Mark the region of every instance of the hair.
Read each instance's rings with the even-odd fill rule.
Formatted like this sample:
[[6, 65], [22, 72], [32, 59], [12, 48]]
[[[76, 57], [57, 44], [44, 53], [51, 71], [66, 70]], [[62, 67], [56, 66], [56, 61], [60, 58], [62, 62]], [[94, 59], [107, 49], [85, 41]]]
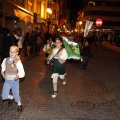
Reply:
[[[20, 58], [17, 54], [15, 58], [13, 61], [14, 68], [15, 66], [16, 68], [16, 64], [19, 59], [20, 61]], [[14, 45], [10, 47], [10, 51], [12, 49], [16, 51], [17, 52], [19, 52], [19, 48], [16, 46]]]
[[14, 45], [10, 47], [10, 50], [13, 49], [17, 52], [19, 52], [19, 48], [16, 46]]

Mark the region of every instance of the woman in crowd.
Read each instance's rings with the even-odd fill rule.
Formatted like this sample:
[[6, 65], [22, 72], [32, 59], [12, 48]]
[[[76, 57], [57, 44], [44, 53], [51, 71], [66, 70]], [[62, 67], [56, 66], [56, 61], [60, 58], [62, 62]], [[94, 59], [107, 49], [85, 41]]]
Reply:
[[45, 52], [46, 56], [47, 58], [49, 54], [51, 49], [50, 48], [50, 40], [48, 39], [46, 44], [44, 45], [43, 50]]

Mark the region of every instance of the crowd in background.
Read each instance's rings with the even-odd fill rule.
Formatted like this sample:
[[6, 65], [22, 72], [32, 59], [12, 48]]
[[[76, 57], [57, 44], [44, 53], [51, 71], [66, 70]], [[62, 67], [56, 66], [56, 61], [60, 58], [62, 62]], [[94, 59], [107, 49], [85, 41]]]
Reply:
[[[43, 47], [43, 51], [46, 53], [46, 57], [48, 56], [49, 50], [50, 47], [54, 47], [50, 44], [55, 41], [55, 40], [59, 35], [57, 34], [49, 34], [48, 32], [44, 34], [44, 36], [43, 38], [41, 34], [42, 33], [33, 31], [25, 33], [24, 37], [22, 34], [22, 31], [18, 29], [19, 30], [10, 31], [10, 30], [5, 28], [1, 28], [0, 31], [0, 47], [1, 63], [4, 58], [9, 57], [9, 50], [10, 46], [14, 45], [18, 46], [19, 50], [19, 57], [21, 54], [21, 50], [23, 50], [24, 54], [26, 57], [33, 53], [39, 53], [41, 48], [42, 47]], [[80, 46], [81, 50], [83, 48], [85, 41], [88, 41], [89, 45], [92, 45], [94, 41], [95, 44], [97, 44], [98, 40], [98, 38], [101, 46], [102, 41], [109, 41], [110, 45], [114, 45], [120, 47], [120, 40], [119, 35], [116, 39], [115, 37], [116, 36], [111, 33], [104, 33], [100, 34], [99, 38], [98, 37], [97, 35], [87, 36], [86, 39], [84, 38], [82, 34], [73, 33], [67, 34], [69, 33], [62, 33], [61, 35], [67, 37], [69, 41], [77, 42]]]
[[18, 46], [19, 50], [19, 55], [18, 53], [19, 57], [21, 55], [21, 51], [22, 49], [24, 53], [24, 57], [25, 55], [26, 57], [33, 53], [39, 53], [40, 50], [42, 45], [46, 44], [47, 40], [50, 39], [55, 40], [56, 36], [55, 34], [52, 35], [47, 33], [43, 36], [45, 37], [42, 37], [40, 32], [31, 31], [31, 33], [29, 32], [25, 33], [24, 37], [22, 34], [22, 31], [18, 29], [19, 30], [10, 31], [10, 30], [5, 28], [1, 28], [0, 31], [0, 50], [1, 62], [2, 62], [4, 58], [9, 57], [9, 50], [10, 46], [14, 45]]

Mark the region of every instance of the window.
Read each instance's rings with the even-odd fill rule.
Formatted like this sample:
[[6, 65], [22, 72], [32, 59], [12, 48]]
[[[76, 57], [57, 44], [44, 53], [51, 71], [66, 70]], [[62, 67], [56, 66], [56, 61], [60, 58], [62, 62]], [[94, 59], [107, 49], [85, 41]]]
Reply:
[[32, 7], [33, 3], [32, 5], [32, 0], [28, 0], [28, 11], [32, 11]]
[[52, 15], [52, 19], [55, 20], [56, 20], [56, 10], [53, 10]]
[[41, 1], [37, 1], [37, 12], [41, 17]]
[[17, 0], [17, 4], [23, 7], [24, 7], [24, 0]]
[[56, 0], [47, 0], [47, 2], [56, 2]]
[[90, 1], [89, 3], [88, 1], [88, 6], [95, 6], [95, 2], [94, 1]]
[[43, 14], [42, 12], [43, 16], [41, 17], [45, 18], [45, 15], [46, 11], [45, 13], [46, 9], [46, 5], [44, 3], [43, 8]]

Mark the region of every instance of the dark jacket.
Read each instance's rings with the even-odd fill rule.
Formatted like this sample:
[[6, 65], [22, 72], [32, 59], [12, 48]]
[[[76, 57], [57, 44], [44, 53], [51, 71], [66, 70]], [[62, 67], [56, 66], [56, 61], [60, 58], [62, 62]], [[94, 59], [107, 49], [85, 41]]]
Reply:
[[81, 55], [84, 56], [88, 56], [88, 58], [91, 54], [90, 53], [90, 46], [88, 45], [89, 46], [85, 46], [83, 47]]

